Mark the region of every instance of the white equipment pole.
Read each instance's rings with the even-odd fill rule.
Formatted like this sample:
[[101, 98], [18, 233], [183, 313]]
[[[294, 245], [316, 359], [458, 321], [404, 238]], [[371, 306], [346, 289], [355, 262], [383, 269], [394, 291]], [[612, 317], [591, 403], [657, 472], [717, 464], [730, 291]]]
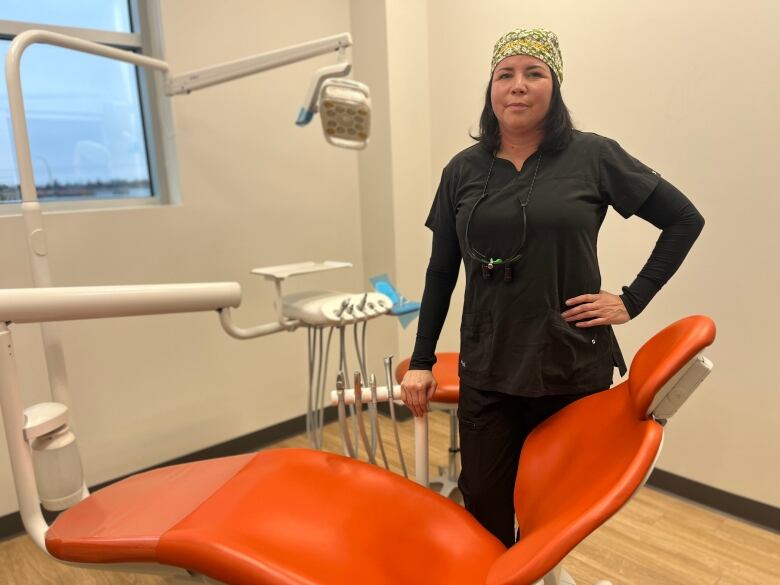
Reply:
[[415, 449], [415, 473], [417, 482], [424, 487], [429, 487], [429, 464], [428, 441], [428, 413], [426, 412], [420, 417], [414, 417]]
[[[10, 45], [6, 57], [6, 80], [16, 156], [22, 199], [22, 213], [27, 231], [28, 253], [34, 285], [38, 287], [51, 287], [51, 279], [48, 260], [48, 247], [42, 219], [42, 215], [34, 179], [25, 110], [21, 85], [20, 62], [24, 52], [30, 45], [37, 43], [59, 46], [152, 68], [168, 73], [169, 67], [166, 62], [118, 49], [49, 31], [30, 30], [17, 35]], [[65, 404], [70, 404], [64, 355], [58, 327], [50, 323], [41, 323], [41, 329], [51, 393], [53, 400]]]

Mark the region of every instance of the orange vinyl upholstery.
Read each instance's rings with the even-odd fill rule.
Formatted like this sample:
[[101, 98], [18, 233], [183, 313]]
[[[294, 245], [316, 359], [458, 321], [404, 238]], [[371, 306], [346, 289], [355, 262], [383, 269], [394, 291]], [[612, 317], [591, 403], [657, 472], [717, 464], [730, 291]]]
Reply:
[[[459, 354], [455, 352], [442, 352], [435, 354], [437, 359], [432, 371], [437, 383], [437, 388], [431, 400], [432, 402], [447, 403], [458, 403], [460, 382], [458, 372], [458, 364]], [[407, 358], [398, 364], [395, 372], [396, 380], [400, 383], [408, 369], [410, 362], [410, 358]]]
[[159, 554], [163, 562], [201, 571], [228, 583], [267, 583], [340, 585], [359, 583], [395, 585], [403, 583], [476, 583], [483, 579], [490, 565], [505, 549], [462, 508], [435, 493], [384, 469], [334, 454], [298, 449], [263, 452], [227, 486], [161, 539]]
[[[278, 449], [255, 454], [209, 497], [195, 505], [174, 526], [160, 521], [156, 535], [148, 524], [140, 555], [136, 549], [139, 540], [130, 536], [122, 548], [125, 533], [134, 535], [139, 521], [134, 515], [153, 516], [175, 500], [172, 496], [186, 494], [187, 487], [157, 481], [154, 471], [132, 478], [134, 486], [123, 486], [129, 479], [100, 491], [58, 518], [50, 532], [58, 535], [53, 542], [47, 534], [47, 547], [53, 555], [65, 561], [96, 562], [151, 561], [192, 570], [229, 584], [342, 585], [348, 583], [395, 584], [404, 583], [475, 583], [483, 581], [490, 565], [506, 549], [461, 507], [434, 492], [383, 469], [339, 455], [305, 449]], [[220, 468], [222, 459], [200, 462], [197, 473], [187, 473], [187, 480], [199, 484], [210, 475], [210, 467]], [[126, 496], [135, 504], [146, 497], [149, 511], [134, 506], [128, 515], [118, 498]], [[165, 506], [156, 506], [157, 498], [165, 500]], [[108, 520], [105, 530], [99, 519]]]
[[46, 548], [52, 555], [63, 560], [96, 563], [157, 561], [156, 549], [161, 535], [181, 521], [252, 460], [253, 454], [238, 456], [161, 468], [130, 477], [95, 493], [75, 506], [61, 513], [46, 534]]
[[532, 585], [555, 567], [570, 550], [624, 505], [650, 472], [662, 439], [662, 426], [645, 416], [646, 404], [674, 372], [714, 340], [715, 326], [707, 317], [691, 317], [664, 329], [639, 350], [626, 381], [611, 389], [581, 399], [552, 416], [530, 434], [521, 452], [514, 500], [522, 539], [508, 550], [453, 501], [385, 470], [335, 454], [301, 449], [282, 449], [173, 467], [140, 474], [103, 489], [59, 516], [45, 537], [48, 551], [66, 561], [101, 563], [151, 561], [196, 571], [224, 583], [246, 585], [342, 585], [346, 583], [453, 585]]

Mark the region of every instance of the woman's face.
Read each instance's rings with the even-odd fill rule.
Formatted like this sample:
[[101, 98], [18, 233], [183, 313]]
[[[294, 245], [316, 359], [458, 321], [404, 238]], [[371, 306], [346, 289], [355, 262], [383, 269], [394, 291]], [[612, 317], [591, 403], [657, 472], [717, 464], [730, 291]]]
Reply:
[[539, 59], [524, 55], [518, 55], [504, 58], [493, 71], [491, 90], [491, 103], [502, 133], [514, 133], [538, 130], [549, 109], [553, 90], [553, 80], [549, 67]]

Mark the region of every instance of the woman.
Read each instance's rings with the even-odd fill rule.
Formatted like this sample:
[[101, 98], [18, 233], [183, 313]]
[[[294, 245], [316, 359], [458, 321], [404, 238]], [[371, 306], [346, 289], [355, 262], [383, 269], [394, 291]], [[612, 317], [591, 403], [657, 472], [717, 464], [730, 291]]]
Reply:
[[[467, 279], [461, 328], [459, 421], [462, 469], [459, 484], [466, 508], [507, 547], [515, 543], [513, 493], [520, 451], [526, 436], [546, 418], [582, 396], [610, 388], [614, 366], [624, 375], [626, 367], [611, 326], [635, 318], [678, 268], [703, 227], [705, 221], [686, 197], [651, 169], [629, 155], [614, 141], [594, 134], [575, 131], [561, 95], [562, 61], [556, 34], [542, 29], [517, 29], [501, 37], [495, 45], [477, 144], [457, 154], [445, 168], [426, 224], [433, 232], [433, 249], [427, 272], [416, 341], [410, 367], [401, 384], [404, 403], [418, 416], [422, 416], [437, 384], [431, 373], [435, 349], [462, 259]], [[663, 231], [640, 275], [618, 295], [602, 290], [596, 250], [597, 236], [609, 205], [626, 218], [636, 214]]]

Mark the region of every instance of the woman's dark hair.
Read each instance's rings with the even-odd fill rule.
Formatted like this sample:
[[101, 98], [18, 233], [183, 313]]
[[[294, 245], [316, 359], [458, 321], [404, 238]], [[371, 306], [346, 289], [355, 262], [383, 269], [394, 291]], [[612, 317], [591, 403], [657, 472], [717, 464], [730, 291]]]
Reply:
[[[571, 139], [571, 135], [574, 128], [569, 111], [563, 100], [560, 88], [560, 84], [555, 73], [551, 71], [553, 86], [550, 107], [542, 123], [544, 137], [540, 145], [540, 150], [559, 150], [565, 147]], [[472, 139], [476, 140], [486, 149], [490, 152], [496, 152], [500, 146], [500, 131], [498, 121], [492, 107], [491, 99], [492, 75], [487, 86], [484, 105], [480, 119], [479, 136], [470, 135]]]

